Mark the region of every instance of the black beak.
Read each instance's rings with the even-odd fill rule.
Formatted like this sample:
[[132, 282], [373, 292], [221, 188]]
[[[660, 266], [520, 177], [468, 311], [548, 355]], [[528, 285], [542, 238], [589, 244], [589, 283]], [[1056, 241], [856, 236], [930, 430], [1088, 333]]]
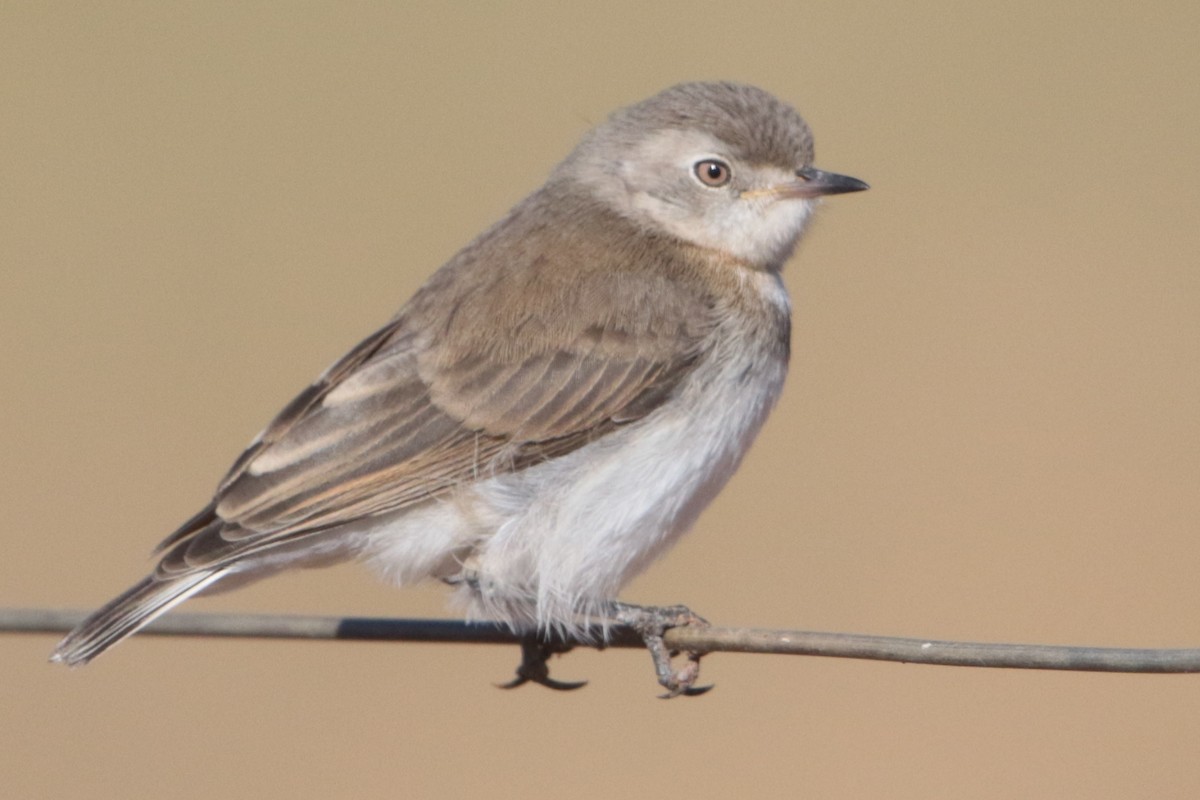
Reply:
[[848, 176], [824, 171], [811, 167], [805, 167], [796, 171], [796, 175], [803, 181], [798, 186], [798, 194], [811, 197], [856, 192], [869, 189], [869, 185], [861, 180]]

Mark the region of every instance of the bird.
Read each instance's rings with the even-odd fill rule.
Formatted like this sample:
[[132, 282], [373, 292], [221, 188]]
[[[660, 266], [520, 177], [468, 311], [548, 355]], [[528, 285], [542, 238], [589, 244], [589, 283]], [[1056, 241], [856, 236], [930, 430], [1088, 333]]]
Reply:
[[814, 168], [811, 129], [793, 107], [763, 89], [739, 82], [684, 82], [614, 112], [585, 135], [542, 185], [435, 271], [393, 318], [340, 358], [287, 405], [234, 462], [207, 505], [161, 542], [153, 572], [91, 615], [59, 643], [51, 660], [81, 666], [191, 596], [255, 580], [286, 569], [360, 559], [398, 586], [434, 578], [446, 582], [469, 617], [496, 621], [530, 635], [514, 685], [530, 680], [565, 689], [547, 676], [548, 636], [585, 637], [594, 626], [629, 625], [644, 637], [668, 696], [697, 693], [698, 662], [675, 670], [661, 638], [668, 627], [704, 621], [684, 607], [640, 607], [619, 602], [620, 589], [679, 539], [734, 473], [781, 393], [790, 353], [790, 300], [780, 275], [823, 197], [868, 189], [862, 180]]

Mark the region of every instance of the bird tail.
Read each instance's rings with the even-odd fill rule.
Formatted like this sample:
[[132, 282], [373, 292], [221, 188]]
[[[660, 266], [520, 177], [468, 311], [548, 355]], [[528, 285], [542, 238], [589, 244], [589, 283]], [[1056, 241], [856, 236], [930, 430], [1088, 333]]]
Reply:
[[225, 569], [214, 569], [163, 579], [151, 576], [144, 579], [85, 619], [58, 644], [51, 657], [51, 661], [76, 666], [85, 664], [95, 657], [226, 574]]

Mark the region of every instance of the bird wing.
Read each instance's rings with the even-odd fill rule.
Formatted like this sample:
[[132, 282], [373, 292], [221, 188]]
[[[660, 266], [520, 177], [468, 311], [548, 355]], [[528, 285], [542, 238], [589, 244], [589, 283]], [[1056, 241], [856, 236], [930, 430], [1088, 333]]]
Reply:
[[[486, 284], [457, 303], [428, 302], [428, 295], [448, 291], [434, 279], [392, 322], [363, 341], [295, 398], [233, 464], [209, 505], [162, 542], [158, 576], [163, 578], [220, 566], [362, 518], [403, 509], [483, 476], [512, 472], [567, 453], [653, 411], [664, 402], [695, 363], [712, 311], [700, 296], [684, 301], [694, 307], [686, 325], [662, 330], [655, 317], [636, 311], [623, 320], [596, 320], [586, 312], [598, 291], [612, 293], [614, 286], [582, 277], [557, 297], [569, 307], [551, 307], [528, 297], [502, 302], [486, 299]], [[645, 292], [660, 288], [619, 276], [616, 290], [644, 300]]]

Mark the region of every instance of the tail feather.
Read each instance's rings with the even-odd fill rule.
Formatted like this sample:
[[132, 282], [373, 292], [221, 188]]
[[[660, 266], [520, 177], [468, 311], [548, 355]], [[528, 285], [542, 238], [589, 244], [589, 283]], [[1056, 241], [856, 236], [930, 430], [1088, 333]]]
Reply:
[[164, 580], [149, 576], [96, 611], [73, 630], [57, 646], [50, 660], [73, 666], [82, 665], [149, 623], [154, 619], [223, 576], [226, 570], [218, 569], [188, 574]]

